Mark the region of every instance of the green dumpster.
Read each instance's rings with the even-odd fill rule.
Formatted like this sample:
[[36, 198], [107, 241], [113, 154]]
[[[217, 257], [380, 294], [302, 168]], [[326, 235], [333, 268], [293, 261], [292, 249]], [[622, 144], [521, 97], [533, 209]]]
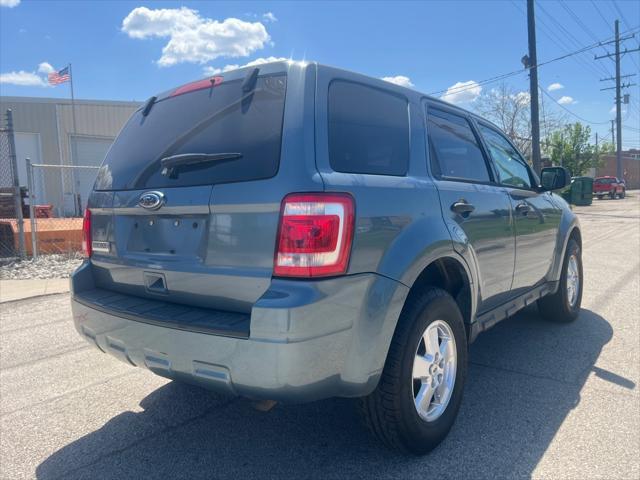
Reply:
[[562, 193], [563, 198], [570, 203], [579, 206], [591, 205], [593, 198], [593, 178], [589, 177], [573, 177], [570, 187]]

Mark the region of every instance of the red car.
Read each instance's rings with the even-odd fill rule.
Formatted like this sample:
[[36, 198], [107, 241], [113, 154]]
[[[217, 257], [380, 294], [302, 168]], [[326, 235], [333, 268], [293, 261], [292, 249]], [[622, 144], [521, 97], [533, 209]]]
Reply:
[[604, 196], [608, 196], [612, 199], [625, 197], [625, 185], [624, 181], [612, 176], [606, 176], [602, 177], [598, 177], [594, 179], [593, 188], [593, 195], [597, 197], [600, 201]]

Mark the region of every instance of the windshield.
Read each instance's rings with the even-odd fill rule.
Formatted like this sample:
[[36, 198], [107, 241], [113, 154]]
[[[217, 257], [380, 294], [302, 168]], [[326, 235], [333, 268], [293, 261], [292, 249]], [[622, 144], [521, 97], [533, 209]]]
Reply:
[[[286, 74], [258, 77], [254, 92], [242, 92], [242, 81], [238, 80], [164, 99], [155, 103], [146, 118], [139, 109], [130, 119], [107, 154], [96, 181], [95, 190], [123, 190], [190, 186], [253, 180], [272, 177], [277, 173], [279, 162], [286, 84]], [[182, 166], [177, 176], [162, 175], [161, 161], [164, 157], [188, 153], [206, 153], [239, 152], [242, 156], [232, 162], [212, 162]]]
[[614, 183], [615, 179], [611, 178], [601, 178], [595, 180], [595, 183], [600, 184], [610, 184]]

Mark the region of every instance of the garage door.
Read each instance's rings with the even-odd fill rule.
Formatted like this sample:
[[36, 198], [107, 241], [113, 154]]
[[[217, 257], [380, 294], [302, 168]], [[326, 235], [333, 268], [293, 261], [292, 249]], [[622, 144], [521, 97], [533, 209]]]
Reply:
[[[71, 136], [71, 142], [72, 164], [78, 166], [92, 166], [96, 167], [100, 166], [108, 150], [113, 142], [113, 138], [76, 136]], [[80, 214], [86, 203], [94, 183], [97, 172], [97, 169], [87, 169], [79, 168], [74, 171], [74, 191], [65, 192], [65, 210], [74, 212]]]

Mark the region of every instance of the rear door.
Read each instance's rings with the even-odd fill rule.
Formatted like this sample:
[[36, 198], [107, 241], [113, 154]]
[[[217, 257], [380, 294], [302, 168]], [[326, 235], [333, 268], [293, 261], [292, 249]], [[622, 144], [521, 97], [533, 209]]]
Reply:
[[[93, 241], [101, 248], [95, 249], [92, 259], [97, 286], [103, 289], [195, 306], [247, 313], [270, 284], [280, 204], [283, 197], [291, 191], [319, 190], [310, 169], [314, 161], [305, 150], [304, 118], [313, 107], [313, 69], [280, 63], [261, 67], [254, 87], [248, 91], [242, 88], [249, 69], [242, 70], [209, 80], [196, 82], [160, 97], [145, 116], [142, 108], [132, 116], [110, 150], [99, 172], [91, 202]], [[171, 172], [162, 168], [161, 159], [171, 155], [191, 154], [238, 153], [241, 157], [176, 167]], [[282, 133], [286, 123], [292, 134]]]
[[561, 213], [560, 209], [554, 204], [550, 192], [539, 192], [536, 187], [538, 182], [523, 158], [505, 135], [488, 125], [480, 123], [479, 129], [496, 167], [499, 182], [507, 190], [513, 206], [516, 235], [516, 261], [512, 288], [514, 295], [526, 291], [544, 280], [550, 269], [554, 256]]
[[439, 105], [429, 105], [427, 111], [427, 125], [431, 168], [440, 196], [443, 215], [453, 239], [455, 248], [477, 266], [481, 298], [479, 304], [480, 313], [490, 309], [506, 300], [510, 291], [513, 274], [515, 254], [515, 238], [510, 199], [504, 188], [495, 184], [493, 172], [470, 122], [466, 115]]

